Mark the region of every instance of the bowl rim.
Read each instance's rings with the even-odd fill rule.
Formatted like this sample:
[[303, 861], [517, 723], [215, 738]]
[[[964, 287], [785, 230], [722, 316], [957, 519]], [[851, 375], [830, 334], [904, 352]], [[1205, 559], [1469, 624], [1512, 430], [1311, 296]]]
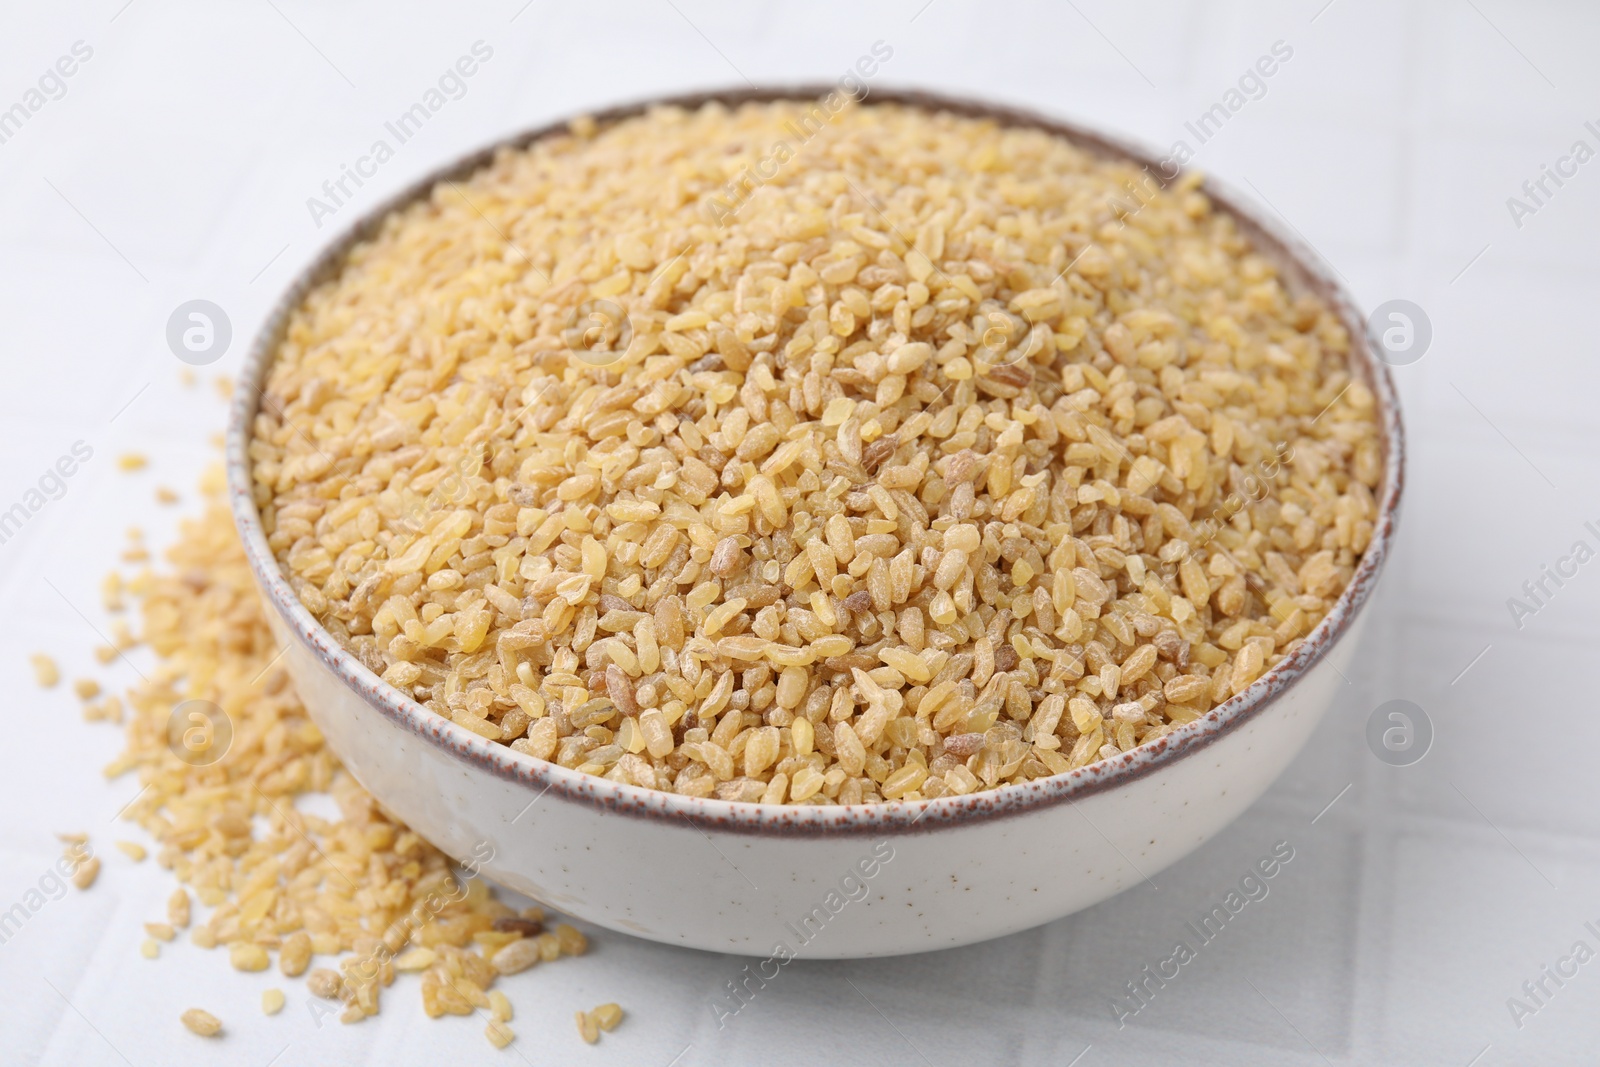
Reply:
[[[294, 311], [310, 291], [339, 272], [351, 248], [375, 234], [390, 213], [429, 195], [435, 184], [462, 179], [489, 163], [499, 150], [519, 148], [569, 128], [565, 119], [514, 132], [430, 170], [337, 230], [279, 296], [253, 336], [232, 402], [225, 446], [229, 503], [247, 558], [265, 598], [296, 640], [372, 709], [456, 759], [529, 791], [531, 806], [547, 794], [606, 813], [743, 834], [790, 837], [923, 833], [1002, 818], [1091, 796], [1129, 783], [1196, 753], [1255, 718], [1325, 658], [1365, 606], [1392, 546], [1404, 480], [1404, 435], [1395, 386], [1387, 366], [1375, 356], [1363, 314], [1330, 265], [1295, 231], [1225, 184], [1206, 175], [1200, 188], [1278, 268], [1293, 290], [1315, 293], [1337, 314], [1350, 336], [1352, 369], [1376, 395], [1384, 462], [1378, 517], [1369, 543], [1348, 586], [1299, 648], [1240, 693], [1156, 741], [1070, 772], [959, 796], [853, 805], [770, 805], [691, 797], [614, 782], [531, 757], [474, 733], [430, 711], [385, 682], [337, 642], [297, 599], [268, 547], [254, 500], [248, 446], [265, 376]], [[1096, 154], [1141, 165], [1164, 187], [1182, 176], [1154, 173], [1165, 158], [1143, 145], [1084, 123], [1047, 116], [1032, 110], [916, 89], [873, 87], [864, 102], [944, 111], [1052, 133]], [[702, 91], [643, 99], [591, 113], [601, 126], [661, 106], [692, 108], [714, 101], [728, 106], [788, 99], [817, 100], [838, 87], [816, 83]]]

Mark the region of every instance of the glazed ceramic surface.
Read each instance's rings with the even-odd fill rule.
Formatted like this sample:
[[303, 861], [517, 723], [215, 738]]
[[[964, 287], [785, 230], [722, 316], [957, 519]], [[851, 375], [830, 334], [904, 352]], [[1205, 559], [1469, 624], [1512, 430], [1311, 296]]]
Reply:
[[[1291, 290], [1316, 292], [1340, 315], [1351, 336], [1355, 367], [1377, 396], [1386, 452], [1379, 521], [1351, 584], [1297, 652], [1229, 701], [1159, 741], [1067, 774], [961, 797], [855, 806], [764, 806], [691, 798], [622, 785], [535, 760], [446, 721], [386, 684], [336, 643], [296, 599], [267, 546], [253, 500], [246, 449], [262, 382], [291, 312], [309, 290], [336, 273], [346, 252], [396, 207], [424, 195], [437, 181], [469, 175], [503, 145], [520, 146], [561, 128], [560, 124], [507, 139], [420, 180], [370, 213], [326, 249], [286, 292], [254, 341], [235, 402], [228, 444], [228, 473], [234, 515], [298, 693], [344, 764], [383, 804], [440, 848], [496, 881], [585, 920], [666, 943], [778, 959], [889, 955], [949, 947], [1000, 936], [1072, 913], [1143, 881], [1205, 842], [1258, 798], [1298, 752], [1332, 701], [1360, 635], [1362, 612], [1392, 542], [1403, 476], [1403, 440], [1393, 383], [1367, 342], [1363, 317], [1314, 253], [1210, 180], [1203, 188], [1280, 267]], [[873, 102], [897, 101], [1048, 129], [1100, 154], [1127, 158], [1156, 170], [1156, 155], [1096, 132], [1025, 113], [918, 93], [873, 92]], [[678, 104], [822, 95], [828, 86], [678, 97]], [[601, 122], [643, 110], [639, 105], [596, 116]]]

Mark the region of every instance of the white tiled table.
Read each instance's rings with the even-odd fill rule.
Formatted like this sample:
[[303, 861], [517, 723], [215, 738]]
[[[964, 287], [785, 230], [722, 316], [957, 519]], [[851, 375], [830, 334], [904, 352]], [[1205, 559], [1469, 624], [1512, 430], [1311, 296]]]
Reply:
[[[0, 552], [0, 648], [14, 678], [33, 648], [55, 651], [71, 676], [93, 669], [98, 581], [131, 522], [161, 545], [184, 510], [153, 503], [156, 483], [191, 491], [224, 415], [208, 384], [185, 390], [161, 331], [178, 302], [204, 296], [228, 309], [236, 344], [211, 372], [229, 373], [273, 294], [323, 241], [304, 204], [478, 39], [494, 57], [334, 222], [443, 159], [505, 131], [621, 100], [703, 86], [834, 78], [880, 38], [895, 49], [878, 80], [971, 93], [1092, 121], [1167, 147], [1278, 39], [1295, 54], [1193, 161], [1273, 205], [1338, 267], [1367, 306], [1406, 296], [1430, 312], [1436, 339], [1423, 361], [1398, 370], [1412, 448], [1403, 527], [1351, 685], [1291, 771], [1232, 828], [1148, 885], [1041, 930], [938, 955], [859, 963], [797, 963], [721, 1032], [710, 1009], [742, 962], [603, 934], [592, 956], [507, 983], [519, 1011], [515, 1051], [495, 1053], [470, 1020], [426, 1021], [405, 988], [361, 1027], [315, 1026], [297, 984], [285, 1014], [268, 1020], [255, 1005], [268, 977], [234, 975], [222, 957], [179, 943], [152, 965], [135, 948], [170, 886], [154, 864], [134, 867], [108, 848], [129, 783], [102, 784], [97, 769], [121, 747], [115, 729], [82, 723], [67, 688], [41, 696], [25, 679], [11, 689], [0, 756], [0, 908], [20, 899], [57, 854], [54, 829], [93, 829], [107, 867], [94, 891], [50, 902], [0, 948], [0, 1062], [68, 1064], [602, 1063], [1211, 1064], [1591, 1064], [1600, 1058], [1600, 960], [1588, 963], [1518, 1029], [1505, 1002], [1600, 924], [1600, 724], [1592, 696], [1600, 563], [1589, 564], [1518, 630], [1505, 603], [1600, 518], [1593, 314], [1600, 224], [1600, 160], [1589, 163], [1518, 229], [1504, 201], [1571, 146], [1600, 115], [1600, 9], [1580, 2], [1299, 0], [1289, 3], [963, 3], [765, 5], [647, 0], [603, 7], [501, 0], [454, 13], [414, 4], [105, 0], [0, 13], [0, 110], [80, 39], [94, 54], [0, 149], [0, 456], [0, 510], [81, 439], [95, 454]], [[1109, 1002], [1279, 840], [1296, 850], [1266, 899], [1252, 904], [1119, 1031]], [[1399, 696], [1425, 707], [1438, 736], [1422, 763], [1395, 769], [1371, 756], [1362, 731], [1373, 707]], [[595, 1050], [577, 1042], [571, 1011], [612, 998], [631, 1018]], [[206, 1045], [175, 1027], [179, 1011], [201, 1001], [226, 1018], [232, 1037]], [[154, 465], [134, 477], [113, 469], [122, 450], [146, 451]]]

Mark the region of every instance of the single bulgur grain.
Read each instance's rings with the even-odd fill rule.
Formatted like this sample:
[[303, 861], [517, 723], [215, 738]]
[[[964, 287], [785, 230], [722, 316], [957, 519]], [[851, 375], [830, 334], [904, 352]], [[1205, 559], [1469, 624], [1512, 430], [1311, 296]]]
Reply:
[[509, 1022], [513, 1016], [513, 1010], [510, 1000], [502, 990], [495, 989], [488, 992], [488, 997], [490, 1008], [495, 1019], [501, 1022]]
[[[252, 438], [255, 491], [270, 545], [297, 593], [336, 638], [433, 712], [528, 755], [624, 783], [752, 802], [822, 804], [915, 800], [1055, 775], [1163, 737], [1259, 679], [1327, 615], [1373, 535], [1382, 451], [1372, 389], [1352, 372], [1348, 333], [1330, 308], [1294, 288], [1185, 174], [1162, 188], [1132, 164], [1099, 158], [1047, 132], [895, 105], [847, 106], [752, 196], [727, 199], [758, 151], [808, 112], [804, 100], [660, 109], [514, 151], [400, 211], [297, 309], [267, 379]], [[580, 336], [568, 325], [602, 299], [626, 316], [628, 329]], [[1131, 182], [1141, 190], [1137, 212], [1120, 210]]]
[[191, 912], [190, 899], [184, 888], [174, 889], [168, 900], [167, 907], [168, 922], [173, 926], [180, 929], [187, 928], [191, 920]]
[[78, 865], [72, 876], [72, 882], [79, 890], [88, 890], [94, 883], [100, 870], [101, 862], [99, 858], [91, 856], [82, 860]]
[[36, 683], [43, 688], [52, 688], [60, 682], [60, 672], [53, 658], [43, 653], [35, 653], [30, 656], [30, 662], [34, 672]]
[[179, 502], [181, 498], [177, 492], [166, 486], [157, 486], [154, 492], [156, 501], [161, 504], [166, 505], [174, 504]]
[[142, 469], [147, 465], [148, 461], [144, 455], [134, 452], [120, 454], [116, 462], [117, 468], [124, 472], [134, 472]]
[[571, 956], [583, 955], [587, 951], [588, 945], [586, 936], [576, 928], [567, 923], [557, 923], [554, 928], [555, 938], [561, 952]]
[[149, 936], [163, 942], [169, 942], [175, 940], [176, 932], [171, 923], [145, 922], [144, 928]]
[[192, 1032], [203, 1037], [216, 1037], [222, 1032], [222, 1023], [217, 1017], [202, 1009], [192, 1008], [182, 1013], [181, 1020], [184, 1026]]
[[338, 999], [343, 988], [343, 980], [337, 971], [326, 968], [319, 968], [311, 971], [307, 979], [307, 988], [313, 995], [326, 999]]
[[298, 977], [306, 971], [313, 956], [313, 943], [311, 935], [306, 930], [297, 930], [290, 934], [283, 940], [279, 955], [279, 965], [281, 973], [288, 977]]
[[514, 1031], [502, 1021], [496, 1019], [489, 1022], [485, 1029], [485, 1037], [498, 1049], [504, 1049], [515, 1039]]
[[600, 1033], [599, 1023], [592, 1013], [579, 1011], [575, 1013], [575, 1021], [582, 1039], [589, 1044], [594, 1044], [598, 1042]]
[[271, 962], [270, 956], [266, 949], [260, 945], [249, 942], [237, 942], [230, 946], [229, 955], [231, 965], [237, 970], [251, 972], [266, 970]]
[[614, 1029], [623, 1020], [624, 1012], [618, 1004], [612, 1002], [598, 1006], [590, 1013], [601, 1030], [608, 1032]]
[[148, 850], [142, 845], [133, 841], [117, 840], [114, 845], [133, 862], [141, 862], [147, 858]]
[[120, 651], [135, 647], [139, 642], [127, 621], [122, 619], [112, 619], [111, 624], [112, 644]]
[[437, 959], [437, 954], [431, 949], [419, 946], [408, 950], [400, 954], [394, 961], [395, 970], [404, 973], [412, 973], [424, 971], [433, 966]]
[[540, 961], [540, 949], [537, 941], [530, 939], [520, 939], [509, 944], [498, 950], [493, 956], [492, 963], [494, 970], [503, 975], [516, 974], [531, 967]]
[[125, 604], [122, 595], [124, 588], [124, 584], [120, 575], [113, 571], [106, 574], [102, 580], [101, 591], [103, 606], [107, 612], [115, 613], [124, 610]]
[[276, 1015], [282, 1010], [286, 1002], [286, 995], [281, 989], [270, 988], [262, 992], [261, 1004], [263, 1012], [268, 1015]]
[[520, 915], [506, 916], [495, 920], [492, 928], [496, 931], [513, 933], [521, 937], [535, 937], [544, 931], [544, 911], [536, 906], [524, 909]]
[[96, 680], [88, 678], [79, 678], [74, 681], [73, 686], [74, 691], [80, 699], [86, 701], [91, 700], [99, 696], [102, 689]]
[[152, 938], [146, 938], [141, 944], [140, 950], [142, 957], [149, 959], [156, 959], [160, 953], [160, 947], [158, 942]]

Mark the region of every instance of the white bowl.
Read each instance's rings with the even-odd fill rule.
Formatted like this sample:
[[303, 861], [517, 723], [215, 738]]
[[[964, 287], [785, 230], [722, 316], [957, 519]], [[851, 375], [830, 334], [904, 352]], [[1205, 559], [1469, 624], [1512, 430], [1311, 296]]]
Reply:
[[[1362, 629], [1362, 612], [1392, 541], [1403, 476], [1403, 437], [1393, 383], [1371, 349], [1362, 315], [1312, 250], [1208, 180], [1205, 191], [1279, 267], [1292, 290], [1316, 292], [1338, 313], [1351, 335], [1354, 364], [1378, 399], [1385, 454], [1379, 521], [1349, 587], [1298, 650], [1233, 699], [1154, 743], [1063, 775], [959, 797], [853, 806], [769, 806], [692, 798], [623, 785], [542, 762], [485, 739], [429, 711], [385, 683], [337, 643], [296, 599], [267, 545], [253, 500], [246, 448], [262, 382], [291, 312], [310, 289], [336, 273], [349, 247], [372, 234], [388, 212], [484, 165], [499, 146], [519, 146], [565, 127], [564, 123], [514, 136], [423, 178], [370, 212], [330, 245], [284, 294], [254, 340], [236, 397], [228, 443], [228, 473], [235, 519], [299, 694], [340, 760], [379, 801], [441, 849], [492, 879], [581, 919], [665, 943], [763, 957], [827, 958], [877, 956], [940, 949], [997, 937], [1056, 919], [1138, 884], [1205, 842], [1258, 798], [1301, 748], [1333, 700]], [[873, 101], [897, 101], [1047, 129], [1099, 153], [1155, 167], [1156, 155], [1088, 129], [1020, 112], [912, 92], [874, 91]], [[671, 104], [819, 96], [827, 86], [676, 97]], [[597, 116], [602, 121], [639, 112], [638, 104]]]

